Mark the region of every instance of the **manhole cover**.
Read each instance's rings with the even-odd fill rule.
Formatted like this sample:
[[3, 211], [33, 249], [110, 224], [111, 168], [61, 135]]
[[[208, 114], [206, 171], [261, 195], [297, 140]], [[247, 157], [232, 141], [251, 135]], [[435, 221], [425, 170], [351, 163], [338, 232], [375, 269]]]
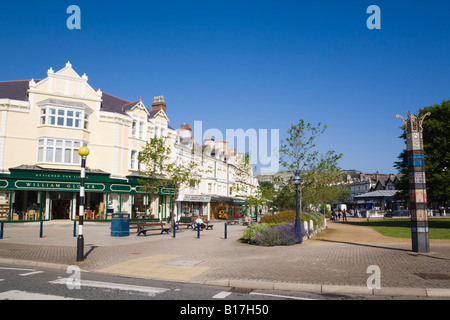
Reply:
[[250, 288], [243, 288], [235, 287], [231, 289], [231, 292], [235, 293], [248, 294], [249, 294], [254, 290]]
[[431, 273], [416, 273], [414, 274], [426, 280], [450, 280], [450, 274]]
[[202, 262], [203, 261], [195, 260], [180, 260], [172, 262], [168, 263], [171, 265], [182, 266], [193, 266], [198, 264]]

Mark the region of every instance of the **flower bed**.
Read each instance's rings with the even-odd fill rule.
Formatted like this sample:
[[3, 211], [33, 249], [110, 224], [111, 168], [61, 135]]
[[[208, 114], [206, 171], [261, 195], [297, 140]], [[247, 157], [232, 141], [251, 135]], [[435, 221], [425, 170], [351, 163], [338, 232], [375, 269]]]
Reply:
[[[269, 246], [291, 245], [298, 242], [295, 233], [295, 212], [290, 211], [286, 211], [275, 215], [266, 216], [261, 219], [260, 223], [250, 225], [243, 231], [243, 240], [248, 243], [256, 245]], [[301, 226], [301, 231], [304, 239], [310, 238], [325, 227], [325, 220], [321, 214], [312, 213], [314, 214], [303, 214], [300, 216]]]

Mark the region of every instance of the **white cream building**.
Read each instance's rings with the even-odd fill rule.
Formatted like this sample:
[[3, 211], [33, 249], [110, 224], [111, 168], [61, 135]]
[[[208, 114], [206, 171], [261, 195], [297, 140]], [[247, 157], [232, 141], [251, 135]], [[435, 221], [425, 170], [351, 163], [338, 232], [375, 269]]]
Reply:
[[180, 190], [176, 203], [175, 211], [177, 215], [177, 219], [187, 215], [199, 215], [204, 216], [210, 219], [222, 217], [222, 213], [226, 213], [228, 218], [231, 216], [241, 215], [246, 211], [245, 199], [249, 196], [255, 195], [258, 188], [258, 182], [251, 167], [245, 174], [238, 175], [237, 172], [240, 168], [239, 163], [243, 158], [243, 154], [236, 153], [235, 149], [228, 149], [228, 141], [216, 140], [212, 137], [206, 137], [202, 144], [198, 144], [193, 138], [192, 131], [188, 124], [183, 124], [177, 131], [177, 138], [174, 146], [173, 161], [183, 161], [187, 163], [193, 161], [201, 165], [198, 168], [200, 182], [198, 186], [183, 186]]
[[[79, 204], [80, 160], [77, 150], [82, 146], [87, 146], [90, 151], [87, 161], [86, 186], [86, 219], [109, 220], [112, 212], [129, 212], [132, 218], [152, 218], [160, 220], [168, 219], [173, 202], [177, 200], [179, 213], [198, 195], [210, 200], [200, 211], [190, 213], [214, 214], [214, 202], [218, 201], [230, 207], [234, 203], [243, 204], [244, 197], [255, 192], [258, 184], [252, 173], [246, 181], [236, 181], [234, 172], [237, 158], [233, 150], [229, 151], [226, 142], [205, 141], [205, 145], [198, 145], [188, 139], [184, 129], [175, 130], [170, 127], [164, 96], [155, 97], [150, 108], [141, 100], [129, 101], [91, 87], [85, 74], [80, 76], [68, 61], [65, 67], [55, 72], [51, 67], [47, 72], [47, 77], [41, 80], [37, 79], [13, 81], [0, 81], [0, 220], [77, 219]], [[173, 199], [174, 190], [160, 187], [153, 195], [142, 192], [138, 182], [140, 165], [137, 157], [150, 137], [168, 137], [167, 142], [173, 151], [172, 159], [190, 159], [189, 146], [203, 148], [208, 144], [215, 144], [214, 152], [198, 160], [207, 173], [203, 173], [199, 187], [187, 187], [182, 190], [183, 199]], [[241, 186], [239, 193], [230, 187], [237, 184]]]
[[50, 67], [44, 80], [0, 81], [0, 219], [18, 220], [57, 219], [76, 219], [78, 205], [80, 158], [77, 151], [79, 147], [86, 146], [91, 150], [87, 160], [86, 194], [87, 200], [87, 219], [108, 219], [110, 211], [131, 213], [134, 217], [153, 216], [160, 219], [167, 218], [173, 195], [173, 190], [163, 188], [153, 195], [140, 193], [136, 177], [139, 167], [137, 156], [149, 137], [165, 135], [173, 142], [177, 132], [170, 128], [163, 97], [157, 97], [149, 110], [141, 99], [134, 102], [119, 98], [89, 86], [87, 74], [79, 75], [68, 61], [64, 68], [56, 72]]

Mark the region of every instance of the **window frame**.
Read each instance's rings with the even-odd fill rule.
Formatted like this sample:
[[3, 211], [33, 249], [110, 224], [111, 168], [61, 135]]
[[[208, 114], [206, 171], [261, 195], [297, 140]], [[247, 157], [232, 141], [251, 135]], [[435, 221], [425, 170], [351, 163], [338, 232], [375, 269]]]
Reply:
[[82, 108], [76, 108], [65, 106], [61, 106], [50, 104], [45, 104], [40, 106], [39, 117], [39, 122], [38, 126], [45, 126], [78, 130], [84, 130], [89, 131], [89, 127], [90, 117], [91, 112]]
[[41, 137], [37, 139], [37, 156], [36, 163], [41, 164], [69, 165], [77, 166], [81, 165], [81, 158], [78, 153], [79, 148], [88, 145], [84, 141], [78, 140], [67, 139], [50, 137]]

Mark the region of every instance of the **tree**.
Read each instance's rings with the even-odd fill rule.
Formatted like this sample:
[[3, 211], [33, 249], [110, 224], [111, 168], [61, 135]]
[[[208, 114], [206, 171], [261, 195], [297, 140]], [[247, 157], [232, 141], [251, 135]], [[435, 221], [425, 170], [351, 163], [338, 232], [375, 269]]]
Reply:
[[[309, 123], [305, 124], [304, 120], [300, 119], [299, 123], [291, 126], [288, 132], [289, 136], [282, 144], [280, 148], [280, 162], [283, 167], [292, 170], [298, 170], [302, 178], [302, 193], [305, 197], [303, 204], [323, 204], [335, 197], [330, 198], [324, 195], [331, 193], [323, 191], [337, 188], [333, 183], [339, 178], [341, 170], [337, 165], [337, 161], [342, 157], [342, 154], [338, 154], [333, 151], [329, 151], [324, 154], [320, 154], [318, 150], [314, 150], [316, 146], [314, 141], [328, 129], [326, 125], [319, 123], [315, 126]], [[291, 200], [287, 199], [291, 195], [286, 196], [282, 195], [277, 198], [277, 204], [291, 205]], [[288, 183], [283, 190], [290, 193], [291, 191], [294, 195], [293, 203], [295, 204], [295, 195], [293, 183]]]
[[[247, 191], [247, 185], [253, 185], [253, 170], [252, 166], [250, 162], [250, 153], [246, 152], [248, 153], [243, 153], [238, 155], [235, 159], [234, 182], [230, 189], [233, 191], [239, 192], [243, 191]], [[250, 195], [245, 195], [243, 196], [247, 197]]]
[[200, 181], [199, 177], [202, 171], [199, 167], [200, 162], [196, 161], [194, 152], [192, 152], [192, 159], [185, 161], [178, 159], [172, 160], [171, 156], [172, 150], [167, 144], [167, 137], [159, 138], [155, 137], [148, 140], [138, 159], [141, 165], [140, 175], [145, 177], [139, 180], [144, 192], [152, 192], [153, 188], [166, 187], [174, 188], [174, 194], [175, 200], [178, 196], [182, 185], [198, 185]]
[[[422, 125], [423, 129], [424, 156], [425, 160], [427, 196], [428, 203], [433, 204], [442, 205], [449, 201], [450, 191], [450, 174], [449, 170], [450, 162], [450, 145], [449, 138], [450, 126], [449, 122], [450, 114], [450, 101], [444, 100], [441, 104], [437, 104], [423, 108], [417, 113], [424, 114], [430, 111], [430, 115], [425, 118]], [[395, 163], [395, 168], [399, 170], [400, 176], [399, 183], [396, 184], [396, 189], [401, 191], [396, 195], [396, 199], [403, 200], [408, 203], [409, 201], [409, 176], [407, 160], [406, 141], [406, 132], [399, 137], [405, 141], [405, 148], [398, 157], [399, 161]]]

